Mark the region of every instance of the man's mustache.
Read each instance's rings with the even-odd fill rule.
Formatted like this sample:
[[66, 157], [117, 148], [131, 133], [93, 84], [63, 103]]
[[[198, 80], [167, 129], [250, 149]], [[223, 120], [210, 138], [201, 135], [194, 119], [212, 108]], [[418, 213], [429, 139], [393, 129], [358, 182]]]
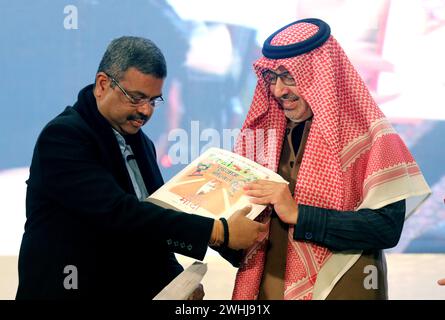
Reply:
[[287, 93], [289, 94], [285, 94], [278, 98], [280, 99], [277, 100], [284, 101], [297, 101], [301, 98], [300, 97], [292, 93]]
[[142, 114], [138, 114], [140, 115], [131, 115], [127, 117], [127, 120], [130, 121], [143, 120], [141, 121], [146, 122], [148, 119], [148, 117]]
[[284, 108], [282, 106], [284, 102], [291, 101], [291, 102], [296, 101], [297, 101], [301, 98], [300, 97], [292, 93], [287, 93], [276, 99], [278, 103], [280, 108]]

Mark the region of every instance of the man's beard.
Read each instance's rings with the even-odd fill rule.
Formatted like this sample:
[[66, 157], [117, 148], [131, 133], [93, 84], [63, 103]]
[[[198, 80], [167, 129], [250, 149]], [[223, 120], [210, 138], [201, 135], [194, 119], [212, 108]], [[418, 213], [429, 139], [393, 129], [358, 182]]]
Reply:
[[288, 110], [284, 110], [285, 116], [290, 120], [294, 122], [301, 122], [307, 119], [305, 119], [303, 118], [305, 118], [306, 113], [302, 114], [300, 114], [300, 110], [297, 108], [298, 109]]
[[288, 102], [289, 101], [298, 103], [298, 102], [302, 98], [292, 93], [289, 93], [282, 96], [278, 99], [280, 107], [282, 108], [287, 118], [294, 122], [301, 122], [305, 120], [306, 112], [302, 114], [300, 109], [305, 106], [303, 106], [299, 105], [295, 108], [291, 110], [287, 110], [283, 108], [284, 102]]

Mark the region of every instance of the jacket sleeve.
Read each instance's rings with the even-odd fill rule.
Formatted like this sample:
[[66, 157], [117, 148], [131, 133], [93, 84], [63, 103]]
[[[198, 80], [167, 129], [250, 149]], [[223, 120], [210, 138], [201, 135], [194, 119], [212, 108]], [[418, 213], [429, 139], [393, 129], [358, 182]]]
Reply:
[[167, 265], [168, 269], [169, 269], [166, 273], [172, 276], [170, 277], [173, 278], [179, 275], [184, 269], [181, 264], [180, 265], [175, 256], [172, 252], [170, 252], [168, 258], [169, 262]]
[[138, 235], [150, 241], [164, 241], [172, 251], [198, 259], [204, 259], [213, 225], [213, 219], [162, 208], [149, 202], [141, 202], [133, 195], [126, 193], [119, 185], [112, 174], [101, 161], [97, 147], [97, 142], [82, 128], [64, 123], [53, 123], [45, 127], [38, 139], [34, 153], [28, 184], [28, 188], [33, 189], [60, 207], [63, 214], [75, 215], [76, 219], [90, 225], [100, 231], [119, 234], [131, 234]]
[[357, 250], [384, 249], [396, 246], [400, 238], [404, 222], [405, 214], [405, 199], [378, 209], [361, 209], [357, 211], [341, 211], [312, 207], [311, 206], [299, 205], [299, 214], [297, 222], [294, 232], [294, 240], [310, 241], [324, 246], [334, 250]]

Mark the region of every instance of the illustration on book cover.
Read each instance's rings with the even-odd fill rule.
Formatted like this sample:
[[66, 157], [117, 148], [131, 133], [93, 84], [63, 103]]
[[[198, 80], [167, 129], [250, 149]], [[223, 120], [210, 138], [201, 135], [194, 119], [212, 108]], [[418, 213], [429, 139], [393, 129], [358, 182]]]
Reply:
[[193, 209], [201, 207], [218, 216], [235, 205], [243, 194], [243, 186], [248, 183], [257, 179], [257, 177], [251, 173], [248, 168], [242, 168], [233, 163], [233, 161], [227, 163], [223, 160], [217, 157], [210, 156], [207, 162], [200, 162], [183, 175], [169, 190], [173, 193], [179, 195], [185, 203]]

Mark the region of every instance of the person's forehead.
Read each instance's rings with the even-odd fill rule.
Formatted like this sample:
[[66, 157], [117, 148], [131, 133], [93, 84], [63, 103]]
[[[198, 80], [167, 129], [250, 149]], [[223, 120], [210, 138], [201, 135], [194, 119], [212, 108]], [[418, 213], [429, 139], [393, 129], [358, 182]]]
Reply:
[[131, 68], [125, 72], [121, 82], [125, 85], [128, 92], [134, 94], [148, 97], [152, 97], [162, 95], [162, 88], [164, 79], [155, 77], [154, 75], [144, 74], [133, 68]]

